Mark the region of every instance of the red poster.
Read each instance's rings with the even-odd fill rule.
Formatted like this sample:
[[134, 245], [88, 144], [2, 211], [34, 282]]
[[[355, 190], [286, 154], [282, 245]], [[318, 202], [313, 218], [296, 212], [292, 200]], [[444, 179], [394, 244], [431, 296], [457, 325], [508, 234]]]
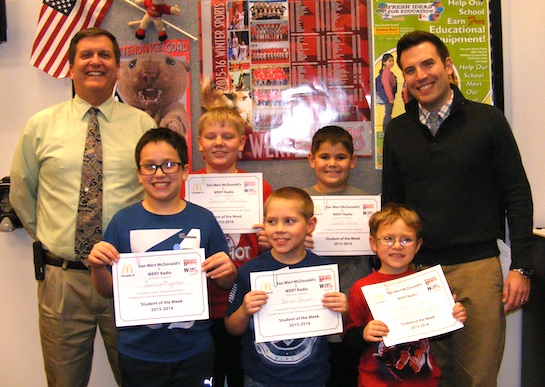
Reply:
[[329, 0], [244, 1], [207, 0], [200, 3], [200, 32], [202, 73], [201, 96], [202, 108], [207, 109], [217, 106], [228, 106], [237, 110], [246, 121], [247, 143], [241, 159], [285, 159], [307, 157], [313, 132], [326, 125], [340, 125], [352, 134], [357, 155], [370, 157], [372, 152], [372, 129], [370, 109], [370, 82], [366, 0], [333, 1]]

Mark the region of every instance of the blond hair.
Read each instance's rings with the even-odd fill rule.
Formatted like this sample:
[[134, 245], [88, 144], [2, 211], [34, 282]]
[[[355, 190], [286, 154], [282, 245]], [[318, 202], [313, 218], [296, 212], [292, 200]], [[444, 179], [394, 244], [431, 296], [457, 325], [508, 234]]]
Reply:
[[376, 212], [370, 217], [369, 222], [370, 235], [375, 238], [376, 238], [378, 230], [381, 225], [391, 225], [400, 219], [409, 227], [415, 230], [418, 239], [420, 238], [421, 230], [421, 223], [418, 214], [413, 210], [401, 204], [395, 203], [389, 203], [383, 207], [381, 211]]
[[216, 107], [218, 108], [213, 108], [205, 112], [200, 118], [198, 122], [198, 135], [202, 135], [203, 130], [206, 125], [211, 125], [218, 124], [221, 126], [231, 126], [235, 128], [239, 135], [239, 136], [243, 136], [245, 132], [245, 122], [243, 118], [234, 110], [230, 108], [226, 107]]
[[305, 218], [307, 222], [314, 216], [314, 205], [312, 200], [310, 196], [303, 190], [299, 188], [293, 187], [285, 187], [277, 190], [272, 193], [266, 201], [264, 205], [264, 216], [266, 216], [269, 204], [274, 200], [278, 200], [280, 199], [293, 201], [297, 201], [299, 205], [298, 207], [301, 214]]

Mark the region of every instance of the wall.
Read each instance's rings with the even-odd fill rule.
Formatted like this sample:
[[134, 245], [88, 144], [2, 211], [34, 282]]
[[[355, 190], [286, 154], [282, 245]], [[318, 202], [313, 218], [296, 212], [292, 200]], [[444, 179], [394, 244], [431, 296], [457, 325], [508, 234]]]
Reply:
[[545, 94], [545, 78], [543, 70], [543, 63], [545, 56], [542, 49], [545, 30], [542, 17], [545, 13], [545, 2], [534, 2], [531, 7], [521, 7], [517, 2], [509, 1], [502, 1], [503, 13], [503, 27], [505, 87], [505, 108], [506, 114], [513, 128], [532, 189], [534, 204], [534, 226], [545, 227], [545, 179], [543, 175], [543, 167], [545, 163], [545, 153], [543, 149], [545, 142], [545, 112], [542, 105]]
[[[541, 130], [545, 121], [545, 110], [541, 108], [545, 79], [541, 68], [545, 58], [540, 40], [545, 34], [545, 27], [538, 15], [545, 15], [545, 2], [533, 2], [531, 10], [515, 2], [503, 1], [505, 92], [506, 114], [513, 127], [534, 193], [536, 225], [545, 226], [545, 186], [541, 171], [545, 161], [545, 152], [542, 152], [545, 141], [545, 130]], [[0, 308], [2, 315], [0, 322], [0, 385], [19, 386], [45, 386], [38, 330], [36, 300], [36, 290], [31, 255], [31, 239], [20, 229], [10, 233], [0, 233]], [[70, 80], [56, 80], [27, 64], [41, 2], [29, 0], [7, 0], [8, 24], [8, 42], [0, 45], [0, 141], [3, 148], [0, 154], [0, 177], [8, 176], [14, 148], [21, 131], [30, 115], [50, 105], [71, 98]], [[285, 184], [285, 176], [297, 176], [297, 186], [311, 185], [314, 177], [305, 160], [298, 161], [250, 162], [241, 163], [242, 168], [252, 171], [263, 171], [267, 180], [276, 188]], [[520, 353], [518, 315], [509, 320], [510, 330], [499, 386], [516, 386], [519, 377]], [[373, 169], [371, 159], [360, 159], [351, 182], [371, 193], [380, 193], [380, 173]], [[114, 386], [113, 379], [110, 374], [101, 345], [97, 344], [91, 386]], [[194, 62], [198, 57], [198, 43], [191, 48]], [[197, 34], [198, 30], [194, 22], [187, 28], [191, 34]], [[197, 84], [198, 71], [192, 71], [192, 85]], [[196, 6], [187, 6], [196, 15]], [[196, 167], [203, 164], [195, 157]], [[199, 114], [194, 108], [193, 119]], [[119, 0], [113, 6], [121, 6]]]

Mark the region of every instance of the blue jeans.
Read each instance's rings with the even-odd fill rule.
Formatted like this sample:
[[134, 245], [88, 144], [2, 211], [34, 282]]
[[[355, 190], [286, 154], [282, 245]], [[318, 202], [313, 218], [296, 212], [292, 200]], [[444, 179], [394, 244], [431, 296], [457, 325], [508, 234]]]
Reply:
[[393, 108], [393, 103], [386, 103], [384, 104], [385, 108], [385, 112], [383, 120], [383, 132], [385, 132], [388, 125], [391, 120], [392, 116]]

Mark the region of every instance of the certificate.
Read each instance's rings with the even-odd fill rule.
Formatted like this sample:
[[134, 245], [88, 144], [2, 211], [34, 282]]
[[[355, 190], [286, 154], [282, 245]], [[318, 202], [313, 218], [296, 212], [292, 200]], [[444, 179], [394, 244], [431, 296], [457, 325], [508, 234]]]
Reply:
[[204, 249], [181, 250], [128, 254], [121, 254], [118, 262], [112, 266], [112, 272], [116, 326], [119, 327], [209, 319], [209, 314], [207, 284], [206, 278], [201, 269], [201, 265], [205, 257]]
[[206, 208], [213, 212], [224, 233], [253, 233], [257, 231], [251, 225], [263, 223], [263, 182], [262, 173], [231, 173], [227, 174], [190, 174], [186, 182], [185, 191], [187, 200]]
[[322, 306], [323, 295], [328, 292], [339, 291], [338, 268], [336, 264], [292, 269], [287, 268], [276, 271], [258, 272], [250, 273], [251, 290], [265, 290], [269, 297], [266, 304], [253, 317], [256, 343], [327, 335], [342, 332], [343, 327], [341, 314], [330, 310]]
[[369, 218], [373, 213], [380, 210], [380, 195], [344, 196], [312, 196], [317, 224], [312, 236], [314, 240], [314, 254], [329, 256], [348, 256], [374, 254], [369, 245], [369, 228], [368, 224]]
[[384, 337], [384, 345], [389, 346], [401, 343], [416, 341], [423, 338], [427, 338], [446, 333], [462, 328], [463, 324], [452, 316], [454, 301], [441, 267], [438, 265], [399, 279], [362, 287], [363, 292], [375, 320], [379, 320], [385, 323], [389, 329], [388, 335]]

